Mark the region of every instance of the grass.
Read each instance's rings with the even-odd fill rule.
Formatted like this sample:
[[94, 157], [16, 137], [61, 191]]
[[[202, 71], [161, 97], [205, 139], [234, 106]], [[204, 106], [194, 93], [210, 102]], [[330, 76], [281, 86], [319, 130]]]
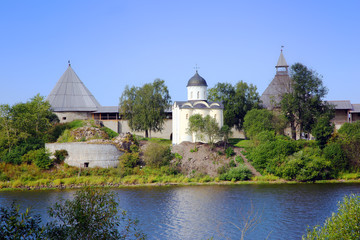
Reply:
[[72, 129], [74, 129], [79, 128], [84, 126], [84, 120], [75, 120], [69, 123], [67, 124], [69, 124], [69, 128]]
[[152, 138], [138, 137], [139, 142], [140, 140], [152, 142], [157, 143], [159, 144], [168, 146], [172, 144], [172, 141], [168, 139], [158, 138]]
[[360, 173], [343, 173], [339, 175], [338, 179], [350, 180], [354, 180], [359, 178], [360, 177]]
[[247, 148], [252, 147], [252, 140], [242, 140], [238, 142], [235, 146], [243, 148]]
[[269, 174], [269, 175], [260, 176], [256, 176], [252, 178], [253, 181], [264, 182], [278, 181], [281, 180], [279, 177]]
[[243, 139], [231, 138], [233, 139], [229, 139], [229, 143], [234, 146], [242, 148], [247, 148], [252, 147], [252, 140], [247, 140]]

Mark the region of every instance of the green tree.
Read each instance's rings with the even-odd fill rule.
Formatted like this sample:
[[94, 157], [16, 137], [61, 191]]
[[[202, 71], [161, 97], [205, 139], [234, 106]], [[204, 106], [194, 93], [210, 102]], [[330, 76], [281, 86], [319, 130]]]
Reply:
[[145, 137], [149, 137], [149, 132], [153, 131], [155, 132], [162, 131], [165, 118], [166, 118], [165, 110], [169, 107], [171, 103], [171, 99], [166, 85], [165, 85], [163, 80], [157, 79], [152, 83], [145, 84], [141, 87], [130, 87], [126, 86], [124, 91], [120, 99], [119, 109], [120, 115], [127, 119], [130, 127], [134, 131], [145, 131]]
[[307, 234], [302, 237], [302, 239], [313, 240], [333, 240], [344, 239], [351, 240], [360, 239], [360, 197], [352, 194], [352, 195], [344, 197], [343, 201], [338, 203], [338, 210], [335, 214], [334, 212], [331, 217], [327, 218], [323, 226], [316, 226], [312, 229], [307, 229]]
[[208, 97], [209, 101], [218, 101], [223, 103], [224, 107], [224, 124], [229, 126], [230, 128], [235, 127], [239, 130], [241, 130], [243, 126], [244, 118], [248, 111], [254, 108], [260, 108], [260, 97], [255, 86], [251, 84], [249, 86], [246, 82], [240, 81], [234, 86], [228, 83], [220, 83], [216, 84], [214, 88], [210, 88], [208, 91]]
[[273, 123], [274, 115], [272, 112], [266, 109], [251, 109], [246, 115], [244, 119], [244, 130], [247, 136], [251, 138], [255, 138], [254, 137], [261, 132], [266, 131], [273, 131], [274, 129]]
[[187, 130], [187, 133], [191, 135], [193, 139], [193, 142], [196, 142], [197, 139], [202, 140], [204, 139], [203, 132], [204, 127], [204, 123], [203, 118], [201, 114], [194, 114], [189, 117], [189, 126]]
[[335, 139], [337, 143], [339, 143], [345, 154], [349, 162], [349, 166], [355, 170], [358, 170], [360, 167], [360, 150], [359, 152], [360, 146], [360, 121], [357, 121], [353, 123], [344, 123], [338, 131], [338, 137]]
[[4, 147], [8, 149], [8, 152], [11, 152], [13, 146], [17, 144], [17, 143], [21, 138], [26, 137], [16, 128], [15, 127], [14, 120], [12, 116], [11, 108], [9, 105], [5, 104], [4, 105], [0, 105], [0, 146]]
[[153, 167], [155, 168], [159, 168], [163, 166], [169, 165], [171, 160], [172, 160], [173, 156], [171, 152], [170, 146], [161, 145], [161, 144], [153, 142], [152, 142], [147, 145], [147, 146], [144, 152], [144, 160], [147, 166]]
[[231, 137], [233, 133], [234, 132], [232, 132], [230, 127], [227, 125], [223, 125], [220, 130], [220, 135], [223, 139], [224, 141], [224, 149], [226, 149], [226, 145], [228, 144], [230, 136]]
[[296, 140], [296, 129], [299, 129], [300, 134], [306, 133], [310, 133], [316, 121], [319, 116], [326, 115], [331, 119], [333, 116], [333, 110], [328, 104], [323, 101], [323, 99], [327, 93], [327, 88], [323, 86], [322, 77], [314, 71], [299, 63], [296, 63], [291, 66], [291, 78], [292, 80], [290, 93], [285, 93], [282, 97], [281, 104], [281, 109], [284, 115], [290, 123], [292, 134], [292, 138]]
[[189, 117], [189, 126], [187, 132], [193, 136], [193, 140], [195, 143], [196, 139], [203, 140], [207, 139], [205, 140], [209, 143], [212, 147], [215, 141], [215, 140], [221, 137], [220, 129], [218, 123], [217, 124], [216, 119], [208, 115], [204, 117], [203, 118], [201, 114], [195, 114]]
[[77, 191], [73, 200], [67, 200], [61, 204], [57, 203], [49, 209], [49, 215], [56, 220], [50, 224], [49, 228], [52, 230], [48, 232], [51, 239], [127, 239], [129, 238], [142, 239], [146, 238], [143, 234], [136, 229], [137, 221], [126, 219], [126, 213], [124, 210], [120, 218], [117, 214], [118, 212], [117, 208], [118, 204], [113, 193], [108, 190], [97, 188], [86, 187], [78, 191]]
[[312, 130], [312, 134], [315, 138], [320, 148], [323, 149], [330, 138], [331, 137], [334, 130], [334, 126], [331, 122], [329, 118], [326, 116], [324, 116], [319, 118], [316, 123]]
[[13, 202], [11, 206], [7, 208], [3, 206], [0, 207], [0, 239], [12, 239], [16, 240], [27, 239], [48, 239], [44, 235], [44, 228], [40, 226], [41, 220], [39, 215], [32, 216], [28, 208], [24, 213], [20, 212], [20, 207]]
[[46, 101], [44, 97], [38, 94], [25, 103], [21, 103], [17, 104], [12, 107], [12, 115], [16, 128], [24, 132], [30, 136], [37, 138], [43, 138], [47, 130], [49, 130], [52, 125], [52, 121], [56, 122], [56, 118], [49, 108], [51, 108], [50, 104]]
[[63, 240], [84, 239], [88, 240], [97, 239], [145, 239], [145, 235], [137, 229], [138, 221], [128, 218], [124, 210], [119, 217], [117, 208], [118, 204], [113, 193], [105, 189], [86, 187], [77, 191], [73, 200], [67, 200], [62, 203], [56, 203], [49, 210], [49, 215], [56, 220], [42, 226], [40, 215], [31, 215], [30, 210], [26, 209], [24, 213], [20, 212], [20, 208], [13, 203], [9, 208], [0, 206], [0, 239], [14, 239], [18, 240], [27, 239], [40, 239]]
[[216, 140], [220, 138], [221, 135], [219, 126], [215, 118], [214, 118], [209, 115], [208, 115], [203, 118], [204, 123], [204, 127], [203, 132], [204, 134], [207, 138], [208, 143], [212, 146], [213, 146]]

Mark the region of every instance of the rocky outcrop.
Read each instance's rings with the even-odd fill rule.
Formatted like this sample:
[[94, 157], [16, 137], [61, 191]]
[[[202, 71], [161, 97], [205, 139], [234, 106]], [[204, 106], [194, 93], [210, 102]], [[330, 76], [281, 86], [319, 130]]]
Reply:
[[98, 128], [94, 127], [84, 126], [86, 127], [81, 127], [71, 131], [71, 135], [74, 139], [76, 141], [87, 141], [91, 139], [109, 139], [109, 137], [107, 133], [102, 130]]
[[129, 151], [131, 146], [135, 144], [136, 144], [136, 140], [134, 137], [131, 133], [120, 133], [118, 137], [111, 139], [113, 140], [99, 139], [94, 139], [87, 141], [87, 143], [96, 144], [112, 144], [117, 147], [120, 151]]

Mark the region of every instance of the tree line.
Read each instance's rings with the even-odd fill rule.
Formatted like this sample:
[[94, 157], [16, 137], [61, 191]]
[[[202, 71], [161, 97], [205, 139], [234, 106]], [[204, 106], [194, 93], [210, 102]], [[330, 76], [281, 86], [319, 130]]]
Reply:
[[[318, 122], [329, 124], [334, 115], [332, 107], [323, 100], [326, 95], [328, 90], [323, 84], [322, 78], [319, 74], [300, 63], [295, 63], [290, 70], [291, 80], [289, 88], [285, 93], [279, 96], [281, 100], [276, 107], [278, 113], [276, 119], [279, 123], [276, 127], [279, 133], [284, 134], [283, 130], [289, 126], [291, 130], [291, 137], [297, 140], [297, 133], [301, 136], [312, 134], [320, 138], [319, 131], [312, 132]], [[166, 116], [165, 110], [170, 108], [171, 100], [167, 87], [163, 80], [157, 79], [152, 83], [145, 84], [141, 87], [126, 87], [120, 99], [119, 109], [122, 116], [129, 121], [130, 128], [134, 131], [144, 131], [147, 137], [151, 131], [155, 132], [163, 130], [163, 124]], [[224, 124], [228, 128], [234, 128], [238, 130], [244, 130], [248, 136], [252, 135], [251, 130], [244, 128], [245, 115], [251, 110], [263, 108], [257, 88], [253, 84], [249, 84], [243, 81], [240, 81], [233, 85], [229, 83], [218, 83], [212, 88], [208, 88], [208, 100], [222, 102], [224, 106]], [[193, 130], [194, 126], [189, 128], [190, 133], [198, 132], [199, 139], [203, 139], [204, 131], [199, 135], [200, 125], [197, 130]], [[195, 118], [193, 122], [197, 122]]]

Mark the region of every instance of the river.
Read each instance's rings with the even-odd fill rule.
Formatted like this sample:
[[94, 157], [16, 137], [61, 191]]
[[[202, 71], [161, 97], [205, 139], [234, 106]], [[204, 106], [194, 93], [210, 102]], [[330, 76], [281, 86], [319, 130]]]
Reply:
[[[337, 203], [347, 194], [360, 192], [360, 184], [347, 184], [284, 184], [228, 185], [190, 186], [134, 187], [114, 189], [121, 208], [128, 211], [128, 216], [138, 219], [142, 230], [146, 233], [149, 239], [207, 239], [213, 237], [217, 239], [239, 239], [240, 233], [236, 226], [242, 227], [243, 218], [247, 217], [252, 208], [260, 220], [254, 231], [247, 233], [245, 239], [298, 239], [306, 232], [307, 226], [312, 226], [323, 223], [337, 208]], [[10, 205], [14, 199], [23, 207], [31, 206], [32, 212], [40, 214], [43, 220], [47, 221], [47, 208], [55, 202], [64, 199], [72, 198], [74, 190], [42, 190], [40, 191], [22, 191], [0, 192], [0, 205]]]

